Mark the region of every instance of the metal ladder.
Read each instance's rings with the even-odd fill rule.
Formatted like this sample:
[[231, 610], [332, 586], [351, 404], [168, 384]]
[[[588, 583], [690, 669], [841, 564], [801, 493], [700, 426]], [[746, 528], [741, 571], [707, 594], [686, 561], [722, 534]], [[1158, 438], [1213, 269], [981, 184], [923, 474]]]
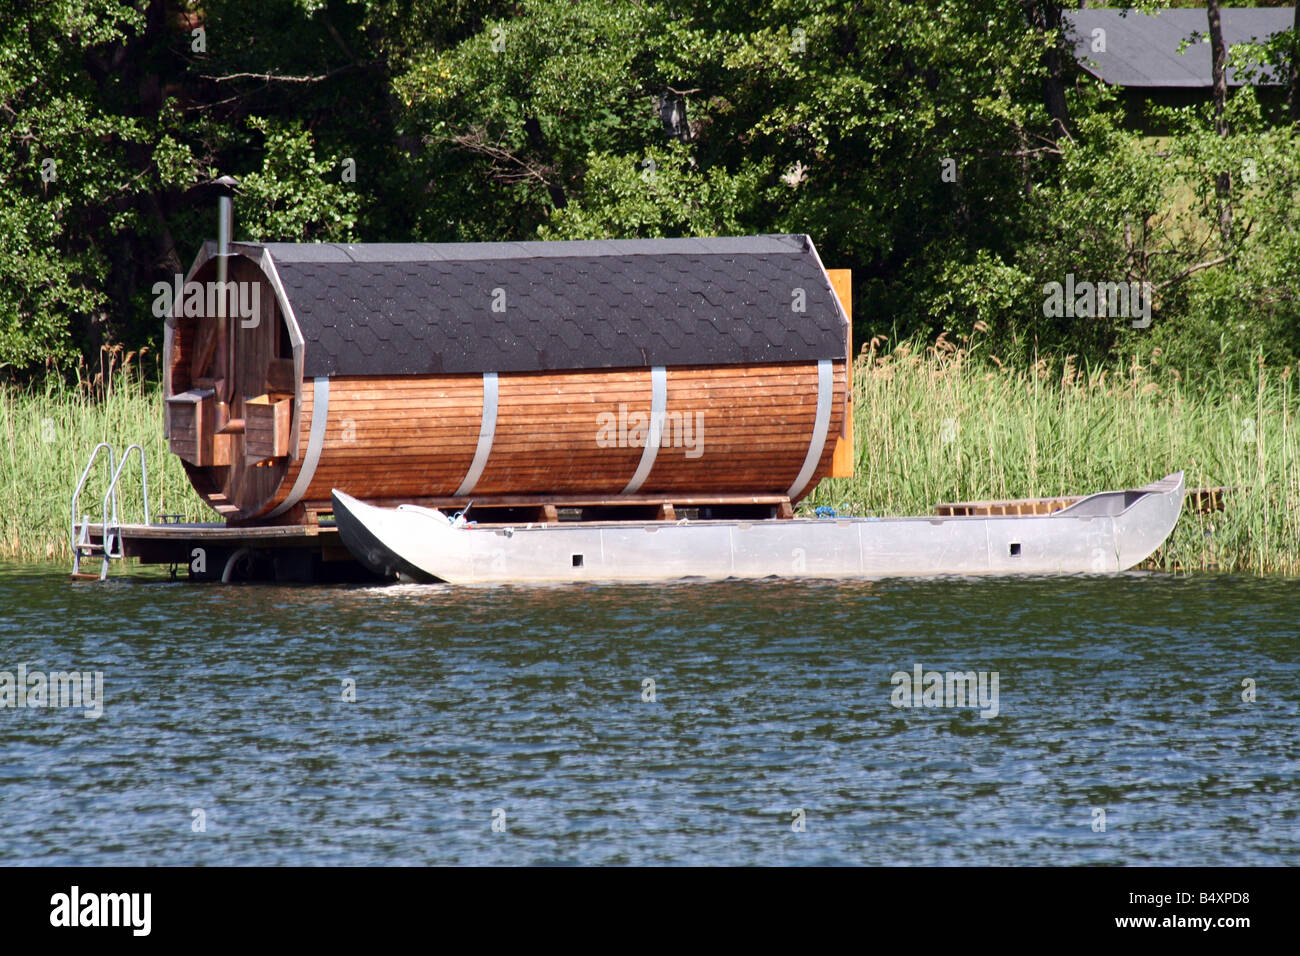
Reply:
[[[99, 557], [101, 564], [97, 578], [102, 581], [107, 579], [111, 561], [125, 557], [119, 515], [118, 484], [129, 461], [133, 450], [139, 452], [140, 472], [144, 513], [144, 524], [149, 524], [147, 469], [145, 454], [140, 444], [132, 444], [127, 447], [118, 462], [113, 447], [107, 443], [99, 443], [94, 448], [71, 498], [70, 513], [70, 540], [73, 557], [72, 578], [96, 578], [95, 574], [81, 572], [81, 559]], [[90, 514], [84, 514], [78, 522], [78, 501], [101, 450], [107, 452], [109, 482], [101, 504], [100, 539], [97, 544], [90, 538]]]

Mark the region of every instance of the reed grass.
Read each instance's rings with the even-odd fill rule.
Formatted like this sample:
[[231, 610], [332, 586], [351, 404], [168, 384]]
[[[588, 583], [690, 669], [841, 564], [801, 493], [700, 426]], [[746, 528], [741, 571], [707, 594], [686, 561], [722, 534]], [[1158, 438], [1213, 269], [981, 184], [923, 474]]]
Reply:
[[1300, 454], [1293, 369], [1258, 366], [1254, 383], [1202, 377], [1192, 380], [1160, 365], [1159, 352], [1131, 358], [1118, 368], [1079, 369], [1069, 360], [1054, 368], [1042, 360], [1032, 370], [1005, 368], [964, 341], [960, 346], [941, 337], [935, 344], [873, 340], [858, 358], [854, 368], [855, 477], [824, 481], [801, 507], [802, 513], [822, 504], [860, 514], [926, 514], [939, 502], [1051, 496], [1139, 486], [1176, 470], [1185, 470], [1188, 488], [1229, 486], [1223, 511], [1202, 515], [1187, 506], [1170, 541], [1144, 566], [1168, 570], [1298, 574], [1300, 570]]
[[[940, 501], [1051, 496], [1141, 485], [1172, 470], [1186, 470], [1188, 487], [1229, 486], [1224, 511], [1200, 516], [1188, 507], [1169, 541], [1146, 566], [1165, 570], [1300, 574], [1300, 454], [1293, 370], [1259, 366], [1253, 384], [1219, 378], [1188, 380], [1159, 367], [1159, 354], [1127, 361], [1122, 368], [1077, 369], [1073, 363], [1011, 370], [964, 341], [960, 346], [941, 337], [936, 343], [871, 341], [854, 368], [855, 478], [825, 480], [799, 508], [803, 514], [822, 504], [855, 514], [926, 514]], [[0, 387], [0, 558], [69, 561], [69, 497], [93, 447], [102, 440], [120, 449], [139, 442], [149, 459], [150, 516], [171, 512], [189, 520], [213, 520], [162, 439], [162, 396], [156, 368], [142, 368], [141, 356], [109, 348], [97, 370], [83, 369], [72, 384], [53, 376], [39, 388]], [[134, 460], [120, 486], [121, 518], [133, 522], [144, 514]], [[97, 515], [108, 478], [98, 466], [81, 497], [80, 511]]]
[[[119, 456], [129, 444], [138, 443], [144, 449], [148, 465], [150, 518], [162, 513], [182, 514], [186, 520], [211, 520], [213, 515], [192, 490], [177, 458], [168, 453], [162, 434], [162, 395], [157, 370], [142, 367], [145, 356], [116, 347], [103, 349], [99, 369], [80, 367], [73, 382], [52, 374], [41, 385], [26, 388], [0, 385], [0, 559], [71, 561], [69, 534], [70, 498], [93, 447], [101, 441], [111, 444]], [[137, 457], [134, 453], [119, 482], [119, 518], [125, 522], [139, 522], [145, 514]], [[109, 478], [102, 452], [80, 498], [78, 510], [97, 521]]]

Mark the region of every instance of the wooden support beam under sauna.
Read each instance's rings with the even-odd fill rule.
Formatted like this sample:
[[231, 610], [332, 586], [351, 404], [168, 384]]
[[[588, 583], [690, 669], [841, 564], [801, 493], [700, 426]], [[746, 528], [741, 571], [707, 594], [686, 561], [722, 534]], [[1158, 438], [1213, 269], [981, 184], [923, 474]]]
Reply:
[[824, 268], [808, 236], [779, 235], [729, 238], [454, 244], [229, 244], [224, 260], [227, 286], [216, 289], [220, 247], [208, 242], [193, 265], [166, 329], [166, 426], [170, 444], [202, 498], [234, 524], [295, 523], [328, 509], [332, 488], [365, 501], [570, 499], [682, 502], [690, 498], [799, 501], [827, 475], [852, 474], [850, 273]]

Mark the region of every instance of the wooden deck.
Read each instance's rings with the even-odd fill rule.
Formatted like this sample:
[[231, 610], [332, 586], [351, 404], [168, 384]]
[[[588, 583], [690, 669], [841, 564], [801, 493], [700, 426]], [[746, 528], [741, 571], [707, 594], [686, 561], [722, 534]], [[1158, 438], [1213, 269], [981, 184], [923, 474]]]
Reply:
[[[793, 517], [793, 508], [787, 495], [722, 494], [706, 495], [681, 494], [667, 495], [642, 494], [601, 497], [578, 495], [515, 495], [440, 497], [368, 498], [367, 503], [382, 507], [396, 507], [403, 504], [412, 504], [452, 513], [472, 504], [469, 518], [480, 524], [521, 522], [551, 523], [561, 520], [632, 520], [675, 520], [679, 517], [706, 518], [788, 519]], [[306, 517], [313, 522], [331, 513], [332, 504], [328, 502], [310, 502], [305, 507]]]
[[[232, 527], [222, 523], [167, 523], [159, 524], [126, 524], [119, 526], [123, 555], [149, 565], [170, 565], [193, 580], [265, 580], [299, 582], [367, 580], [371, 577], [357, 564], [341, 542], [337, 528], [329, 524], [294, 526]], [[101, 525], [93, 523], [86, 528], [91, 545], [102, 545], [103, 533]], [[98, 577], [98, 563], [83, 557], [83, 564]]]
[[[374, 580], [343, 546], [337, 529], [329, 518], [331, 505], [322, 502], [310, 511], [310, 523], [242, 526], [234, 522], [120, 524], [122, 554], [143, 564], [172, 566], [178, 574], [183, 570], [191, 580], [306, 582], [357, 581]], [[474, 502], [468, 517], [482, 526], [594, 521], [675, 521], [679, 519], [739, 518], [753, 520], [789, 519], [794, 514], [788, 497], [783, 495], [670, 496], [634, 495], [606, 498], [583, 496], [503, 496]], [[407, 503], [439, 508], [450, 515], [470, 502], [463, 498], [419, 498], [372, 501], [377, 505], [389, 507]], [[86, 533], [97, 558], [104, 539], [101, 524], [88, 524]], [[99, 578], [97, 561], [84, 557], [85, 569], [78, 577]]]
[[[1050, 514], [1075, 504], [1087, 496], [1062, 496], [1056, 497], [977, 501], [951, 502], [936, 504], [935, 511], [938, 516], [1041, 515]], [[1205, 514], [1224, 510], [1224, 498], [1231, 488], [1222, 486], [1186, 490], [1185, 508], [1195, 513]]]

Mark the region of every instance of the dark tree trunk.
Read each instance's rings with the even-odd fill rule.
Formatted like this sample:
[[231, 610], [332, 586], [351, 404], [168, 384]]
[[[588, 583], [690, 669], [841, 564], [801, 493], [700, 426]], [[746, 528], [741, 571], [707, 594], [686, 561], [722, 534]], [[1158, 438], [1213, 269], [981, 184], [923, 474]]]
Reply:
[[[532, 145], [540, 154], [548, 156], [551, 152], [547, 143], [539, 121], [537, 117], [527, 117], [524, 123], [524, 130]], [[559, 209], [567, 208], [567, 195], [558, 180], [546, 183], [546, 188], [554, 206]]]
[[1208, 0], [1207, 13], [1212, 59], [1212, 91], [1216, 132], [1223, 136], [1227, 136], [1227, 128], [1225, 116], [1227, 92], [1226, 78], [1227, 52], [1223, 37], [1220, 6], [1218, 0]]
[[[1225, 138], [1229, 133], [1226, 114], [1227, 86], [1226, 82], [1227, 52], [1223, 37], [1219, 0], [1208, 0], [1207, 15], [1212, 58], [1212, 89], [1215, 132]], [[1232, 225], [1232, 212], [1230, 200], [1231, 184], [1230, 173], [1223, 171], [1216, 178], [1216, 191], [1219, 203], [1219, 223], [1222, 236], [1225, 242], [1230, 241]]]
[[1025, 5], [1030, 22], [1040, 34], [1051, 39], [1051, 46], [1045, 51], [1042, 62], [1045, 69], [1043, 88], [1044, 105], [1052, 122], [1053, 137], [1068, 135], [1069, 125], [1068, 107], [1066, 97], [1066, 64], [1072, 60], [1073, 55], [1061, 31], [1062, 23], [1062, 6], [1060, 0], [1035, 0]]

